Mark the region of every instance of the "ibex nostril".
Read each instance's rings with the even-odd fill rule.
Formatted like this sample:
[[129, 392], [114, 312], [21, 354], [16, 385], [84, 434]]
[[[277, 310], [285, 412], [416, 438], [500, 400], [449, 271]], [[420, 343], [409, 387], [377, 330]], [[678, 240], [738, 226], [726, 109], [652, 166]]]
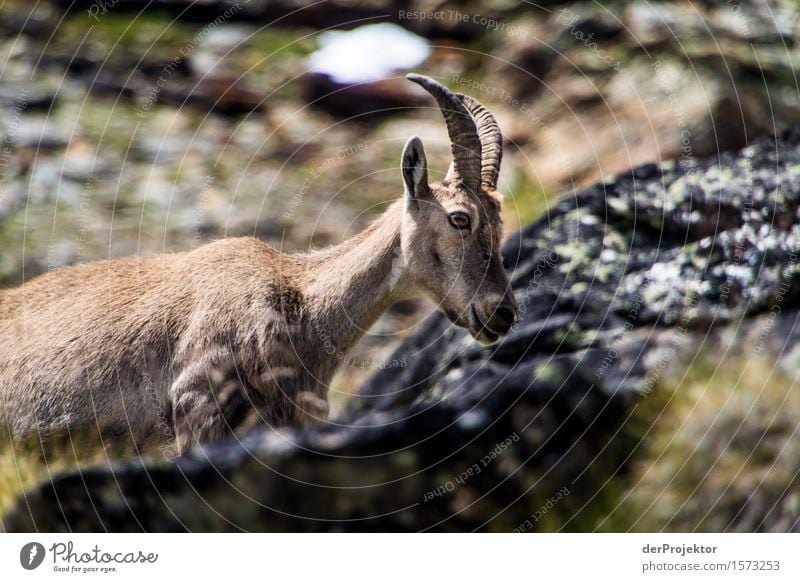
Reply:
[[517, 318], [516, 311], [511, 307], [506, 305], [502, 305], [497, 308], [495, 313], [496, 319], [502, 322], [504, 328], [508, 329], [516, 322]]

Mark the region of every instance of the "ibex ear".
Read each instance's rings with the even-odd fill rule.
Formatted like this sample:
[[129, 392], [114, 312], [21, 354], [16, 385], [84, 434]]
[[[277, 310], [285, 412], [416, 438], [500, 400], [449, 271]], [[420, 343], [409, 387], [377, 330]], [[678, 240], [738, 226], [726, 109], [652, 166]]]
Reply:
[[427, 165], [426, 157], [421, 140], [416, 136], [412, 136], [405, 145], [402, 156], [402, 171], [405, 187], [405, 192], [408, 199], [416, 199], [425, 196], [429, 193]]

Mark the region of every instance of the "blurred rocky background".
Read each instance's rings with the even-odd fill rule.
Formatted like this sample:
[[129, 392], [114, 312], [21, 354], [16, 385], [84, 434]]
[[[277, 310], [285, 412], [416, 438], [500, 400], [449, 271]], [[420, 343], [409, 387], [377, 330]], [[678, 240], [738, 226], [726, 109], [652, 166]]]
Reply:
[[[311, 6], [290, 0], [211, 1], [155, 0], [147, 4], [130, 0], [5, 1], [0, 10], [0, 284], [8, 287], [60, 265], [102, 258], [185, 250], [220, 236], [254, 235], [284, 250], [303, 250], [335, 243], [357, 232], [400, 194], [399, 157], [403, 142], [414, 133], [424, 140], [434, 177], [448, 168], [449, 148], [443, 122], [427, 97], [402, 78], [408, 70], [425, 73], [486, 103], [498, 118], [506, 139], [500, 189], [505, 196], [505, 221], [510, 235], [538, 218], [537, 241], [556, 225], [559, 201], [591, 201], [585, 225], [593, 225], [597, 254], [580, 254], [579, 216], [561, 223], [549, 250], [582, 269], [566, 294], [536, 290], [537, 309], [583, 305], [598, 273], [586, 266], [598, 263], [604, 294], [590, 296], [600, 310], [631, 291], [608, 285], [609, 278], [635, 268], [651, 274], [624, 283], [639, 286], [650, 276], [678, 283], [703, 238], [741, 223], [748, 176], [737, 178], [736, 199], [727, 205], [697, 197], [723, 189], [731, 175], [716, 170], [724, 156], [764, 139], [800, 122], [799, 47], [800, 7], [790, 0], [541, 2], [328, 1]], [[720, 445], [712, 443], [700, 432], [656, 437], [614, 459], [601, 499], [574, 495], [561, 507], [576, 511], [598, 504], [592, 521], [569, 521], [579, 530], [613, 522], [627, 504], [610, 511], [602, 503], [634, 503], [660, 526], [707, 503], [719, 488], [692, 506], [677, 491], [661, 492], [658, 484], [671, 479], [703, 493], [689, 464], [668, 459], [649, 469], [626, 458], [678, 442], [701, 470]], [[411, 347], [433, 324], [422, 324], [433, 307], [424, 302], [409, 302], [394, 307], [362, 341], [331, 387], [334, 410], [342, 415], [348, 396], [379, 371], [371, 386], [414, 379], [416, 351], [396, 347], [408, 337]], [[680, 325], [685, 292], [703, 293], [733, 277], [730, 292], [707, 300], [724, 315], [724, 323], [769, 310], [778, 283], [795, 279], [784, 257], [785, 272], [773, 273], [771, 291], [758, 294], [758, 277], [746, 277], [738, 261], [713, 276], [697, 275], [697, 285], [666, 289], [652, 308], [660, 325]], [[676, 179], [640, 169], [644, 191], [611, 194], [603, 188], [617, 174], [652, 162], [704, 163], [702, 184], [667, 191]], [[775, 205], [785, 204], [785, 185], [798, 177], [795, 164], [772, 170], [763, 154], [758, 188]], [[691, 403], [713, 402], [716, 410], [732, 404], [687, 390], [662, 412], [678, 426]], [[550, 334], [542, 349], [556, 353], [575, 332], [568, 320], [554, 322], [537, 310]], [[784, 229], [798, 221], [795, 205], [774, 214], [766, 203], [760, 208], [764, 238], [777, 223]], [[665, 393], [687, 382], [703, 383], [712, 370], [672, 366]], [[650, 485], [653, 499], [674, 496], [666, 505], [616, 489], [621, 472]], [[666, 193], [663, 205], [638, 215], [639, 199]], [[580, 339], [570, 350], [587, 349], [586, 326], [608, 324], [603, 320], [582, 320]], [[641, 244], [655, 246], [634, 265], [620, 261]], [[670, 242], [673, 255], [661, 257], [656, 232]], [[727, 160], [729, 168], [750, 164], [746, 153]], [[529, 498], [533, 515], [551, 496]], [[758, 246], [759, 235], [746, 232], [742, 244]], [[706, 307], [699, 327], [717, 324]], [[752, 307], [738, 303], [748, 290], [757, 300]], [[553, 495], [566, 482], [560, 477], [548, 483]], [[610, 228], [620, 216], [641, 221]], [[770, 529], [790, 529], [789, 516]], [[513, 517], [496, 529], [519, 528]], [[753, 475], [732, 484], [763, 482]], [[549, 513], [546, 530], [560, 525]], [[708, 529], [725, 529], [725, 516]], [[750, 524], [762, 515], [751, 505]], [[436, 488], [442, 476], [419, 486]], [[43, 474], [33, 468], [26, 485]], [[798, 146], [789, 138], [782, 152]], [[457, 502], [470, 507], [467, 492]], [[525, 267], [535, 273], [538, 257]], [[578, 193], [595, 184], [592, 196]]]

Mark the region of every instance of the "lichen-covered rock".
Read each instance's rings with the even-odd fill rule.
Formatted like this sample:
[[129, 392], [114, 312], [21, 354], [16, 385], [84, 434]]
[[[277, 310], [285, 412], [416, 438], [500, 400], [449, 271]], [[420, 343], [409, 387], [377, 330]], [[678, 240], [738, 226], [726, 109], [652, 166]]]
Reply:
[[[798, 290], [800, 131], [763, 139], [740, 151], [707, 160], [689, 159], [641, 167], [562, 201], [543, 218], [509, 239], [503, 252], [523, 314], [518, 328], [500, 344], [482, 348], [437, 314], [393, 356], [408, 365], [383, 369], [352, 399], [342, 415], [326, 425], [302, 431], [260, 430], [243, 440], [199, 451], [173, 462], [147, 460], [59, 476], [29, 492], [4, 521], [7, 530], [255, 530], [330, 531], [377, 530], [498, 531], [628, 529], [642, 526], [625, 504], [643, 501], [631, 492], [642, 479], [638, 476], [664, 411], [680, 411], [679, 374], [700, 350], [740, 358], [770, 355], [787, 369], [796, 369]], [[749, 443], [762, 454], [756, 464], [762, 478], [792, 439], [786, 428], [798, 403], [783, 409], [783, 415], [748, 417], [738, 406], [733, 417], [741, 420], [704, 436], [726, 435], [730, 443], [704, 440], [696, 450], [727, 460], [727, 477], [701, 483], [694, 506], [717, 494], [727, 502], [710, 518], [674, 508], [652, 513], [645, 529], [669, 528], [671, 514], [683, 528], [727, 529], [798, 530], [800, 507], [787, 488], [797, 479], [787, 469], [773, 474], [756, 496], [742, 495], [742, 487], [728, 488], [740, 478], [730, 467]], [[691, 451], [689, 431], [676, 445], [682, 452]], [[762, 448], [750, 436], [772, 434]], [[662, 451], [652, 467], [670, 466]], [[745, 384], [736, 398], [749, 398]]]

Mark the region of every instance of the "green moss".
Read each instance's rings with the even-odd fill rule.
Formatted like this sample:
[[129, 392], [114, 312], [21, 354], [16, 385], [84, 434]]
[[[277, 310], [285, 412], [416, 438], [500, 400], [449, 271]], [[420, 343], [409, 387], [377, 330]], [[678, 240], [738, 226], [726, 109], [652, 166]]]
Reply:
[[658, 389], [666, 400], [662, 413], [653, 416], [645, 447], [638, 453], [628, 491], [610, 521], [618, 529], [642, 531], [748, 531], [789, 529], [798, 517], [800, 503], [797, 494], [800, 471], [800, 445], [796, 436], [796, 420], [800, 414], [800, 396], [793, 376], [775, 368], [773, 360], [765, 357], [743, 357], [722, 359], [712, 354], [704, 354], [693, 362], [682, 377], [666, 380]]
[[157, 11], [149, 11], [138, 14], [119, 14], [112, 11], [94, 18], [86, 11], [73, 11], [61, 26], [56, 40], [57, 44], [73, 42], [78, 39], [86, 38], [84, 46], [100, 50], [110, 50], [114, 47], [129, 50], [136, 54], [167, 54], [179, 51], [198, 31], [202, 30], [202, 25], [189, 25]]
[[87, 95], [80, 103], [67, 103], [61, 107], [71, 111], [77, 119], [76, 125], [80, 128], [81, 136], [97, 147], [106, 149], [111, 148], [119, 151], [121, 155], [127, 151], [136, 133], [138, 119], [135, 114], [135, 106], [125, 101], [116, 102], [108, 99]]
[[272, 59], [278, 59], [289, 56], [306, 56], [315, 49], [314, 35], [308, 36], [295, 34], [272, 27], [264, 27], [253, 34], [247, 41], [247, 46], [259, 52], [262, 58], [268, 56]]
[[[56, 475], [65, 471], [107, 465], [113, 461], [137, 457], [138, 453], [131, 443], [103, 441], [97, 434], [82, 433], [60, 438], [50, 438], [43, 441], [37, 438], [19, 439], [11, 437], [6, 427], [0, 430], [0, 529], [2, 529], [2, 517], [11, 507], [22, 492], [29, 487], [48, 481]], [[153, 449], [150, 453], [156, 454]]]
[[673, 374], [665, 374], [657, 386], [634, 405], [625, 424], [576, 483], [566, 483], [571, 493], [542, 514], [541, 509], [565, 482], [551, 475], [532, 483], [524, 501], [531, 515], [540, 516], [527, 528], [531, 531], [735, 531], [788, 530], [800, 516], [800, 497], [797, 493], [800, 470], [800, 445], [796, 436], [796, 420], [800, 414], [800, 396], [793, 376], [776, 369], [771, 358], [724, 357], [703, 353], [691, 362], [676, 363]]
[[556, 197], [548, 194], [539, 184], [532, 181], [526, 172], [518, 169], [511, 180], [512, 185], [509, 192], [505, 192], [503, 214], [504, 221], [508, 226], [509, 231], [515, 230], [520, 227], [529, 224], [546, 213], [551, 204], [556, 203]]

